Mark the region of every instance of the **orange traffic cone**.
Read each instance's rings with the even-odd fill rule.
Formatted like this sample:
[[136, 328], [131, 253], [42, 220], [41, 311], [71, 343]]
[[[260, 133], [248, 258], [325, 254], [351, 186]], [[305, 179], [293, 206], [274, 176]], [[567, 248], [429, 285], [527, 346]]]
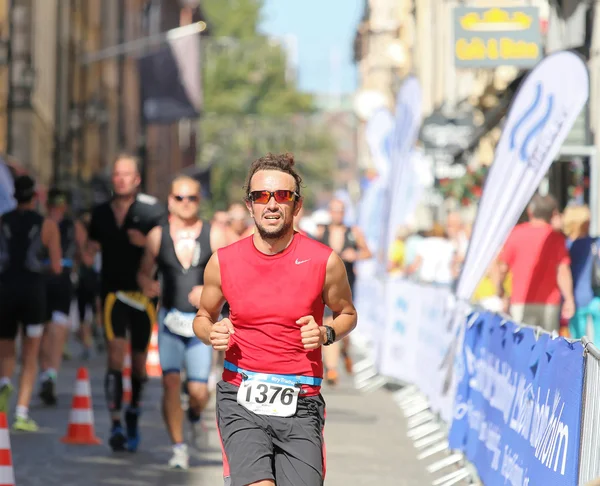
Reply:
[[12, 460], [11, 450], [7, 418], [4, 412], [0, 412], [0, 486], [15, 486], [15, 481]]
[[132, 374], [131, 366], [132, 366], [130, 345], [128, 344], [125, 356], [122, 376], [123, 378], [123, 403], [127, 404], [131, 404], [132, 395], [132, 391], [131, 372]]
[[67, 433], [60, 441], [67, 444], [90, 445], [96, 445], [101, 444], [101, 440], [95, 435], [93, 411], [92, 406], [90, 385], [87, 368], [81, 367], [78, 372], [70, 415]]
[[158, 347], [158, 326], [154, 324], [152, 332], [150, 345], [148, 351], [146, 366], [146, 372], [148, 377], [162, 377], [162, 370], [160, 366], [159, 354]]

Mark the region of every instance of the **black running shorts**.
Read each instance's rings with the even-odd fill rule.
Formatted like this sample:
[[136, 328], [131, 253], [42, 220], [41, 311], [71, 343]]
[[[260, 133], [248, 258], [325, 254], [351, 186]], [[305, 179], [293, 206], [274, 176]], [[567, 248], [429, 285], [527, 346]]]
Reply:
[[25, 326], [25, 330], [44, 325], [46, 314], [46, 288], [44, 278], [40, 278], [34, 281], [14, 282], [0, 284], [0, 339], [14, 340], [18, 334], [19, 324]]
[[106, 338], [109, 342], [116, 338], [126, 339], [128, 334], [132, 351], [146, 352], [150, 342], [152, 327], [156, 321], [156, 308], [154, 303], [140, 292], [123, 291], [124, 292], [109, 292], [103, 300], [103, 313]]
[[56, 320], [60, 320], [59, 324], [67, 324], [62, 320], [68, 320], [69, 315], [74, 294], [74, 290], [69, 271], [58, 275], [51, 275], [47, 277], [46, 285], [47, 293], [46, 318], [45, 321], [48, 322]]
[[322, 396], [299, 397], [296, 415], [289, 417], [277, 417], [255, 414], [236, 402], [238, 387], [222, 381], [217, 384], [216, 404], [217, 408], [217, 420], [224, 454], [225, 486], [243, 486], [267, 479], [274, 480], [277, 486], [322, 486], [324, 482], [325, 466], [324, 441], [322, 435], [325, 419], [325, 402]]

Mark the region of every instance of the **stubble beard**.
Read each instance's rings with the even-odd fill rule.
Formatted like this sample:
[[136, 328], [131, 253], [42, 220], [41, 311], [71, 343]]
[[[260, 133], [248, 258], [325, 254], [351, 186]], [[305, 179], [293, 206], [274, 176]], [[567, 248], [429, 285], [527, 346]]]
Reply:
[[257, 222], [255, 222], [257, 230], [260, 236], [264, 240], [278, 240], [282, 238], [289, 232], [292, 227], [292, 223], [285, 223], [279, 228], [271, 230], [268, 230], [261, 225]]

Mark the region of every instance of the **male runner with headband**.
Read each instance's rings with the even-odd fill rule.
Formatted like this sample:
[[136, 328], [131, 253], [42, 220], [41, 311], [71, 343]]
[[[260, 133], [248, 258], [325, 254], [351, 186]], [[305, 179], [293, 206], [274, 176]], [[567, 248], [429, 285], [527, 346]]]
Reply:
[[[188, 176], [181, 176], [174, 179], [169, 197], [169, 223], [160, 227], [156, 227], [148, 234], [145, 252], [138, 275], [138, 281], [146, 296], [153, 298], [160, 295], [159, 330], [158, 339], [160, 362], [163, 373], [163, 414], [173, 446], [173, 455], [168, 463], [170, 468], [189, 469], [189, 453], [183, 437], [183, 413], [180, 394], [181, 382], [180, 373], [184, 362], [185, 366], [189, 403], [187, 415], [190, 422], [193, 442], [197, 447], [202, 436], [207, 437], [202, 429], [201, 414], [209, 399], [208, 380], [211, 368], [212, 348], [201, 342], [194, 334], [192, 327], [193, 320], [198, 307], [203, 287], [205, 267], [213, 252], [229, 243], [224, 229], [199, 219], [200, 183]], [[157, 265], [161, 284], [154, 278]]]
[[21, 353], [22, 362], [15, 422], [13, 426], [15, 430], [35, 432], [39, 427], [28, 415], [29, 405], [36, 378], [40, 344], [43, 332], [46, 315], [46, 279], [44, 273], [46, 269], [43, 252], [47, 249], [51, 271], [55, 274], [62, 274], [60, 236], [56, 222], [42, 216], [34, 209], [36, 201], [35, 181], [30, 176], [18, 176], [14, 183], [14, 196], [17, 202], [17, 208], [3, 215], [0, 219], [0, 412], [6, 413], [13, 388], [11, 382], [16, 363], [16, 338], [22, 325], [24, 336]]
[[[252, 236], [217, 251], [208, 262], [200, 305], [194, 324], [195, 335], [216, 350], [226, 350], [224, 377], [217, 387], [217, 420], [224, 450], [224, 466], [225, 484], [233, 486], [322, 486], [325, 474], [324, 446], [322, 432], [325, 420], [325, 402], [320, 394], [323, 372], [321, 345], [330, 345], [350, 333], [356, 326], [357, 318], [343, 261], [328, 247], [295, 231], [292, 221], [302, 206], [301, 179], [295, 170], [293, 156], [268, 154], [251, 164], [247, 182], [247, 207], [256, 224], [256, 230]], [[335, 317], [330, 326], [322, 326], [324, 304], [332, 309]], [[231, 306], [230, 317], [217, 322], [222, 304], [226, 299]]]
[[72, 279], [72, 274], [76, 257], [83, 259], [87, 234], [82, 224], [67, 217], [68, 203], [66, 193], [54, 188], [49, 190], [47, 199], [48, 217], [58, 224], [61, 240], [63, 272], [59, 275], [48, 275], [46, 284], [47, 292], [46, 320], [47, 324], [42, 338], [40, 359], [41, 369], [40, 381], [41, 385], [39, 396], [45, 405], [55, 405], [57, 400], [55, 390], [58, 371], [62, 362], [63, 350], [69, 334], [70, 326], [69, 315], [74, 293]]
[[[137, 158], [124, 154], [118, 156], [113, 166], [112, 179], [114, 194], [112, 200], [96, 207], [93, 212], [89, 232], [89, 247], [93, 254], [100, 250], [102, 259], [101, 286], [105, 332], [108, 343], [108, 364], [105, 379], [105, 393], [112, 421], [109, 443], [113, 450], [136, 450], [139, 442], [138, 421], [143, 383], [146, 379], [146, 358], [156, 311], [155, 303], [143, 294], [137, 282], [137, 274], [149, 231], [156, 226], [166, 222], [167, 211], [154, 197], [138, 193], [141, 178]], [[126, 435], [121, 424], [123, 389], [122, 371], [128, 336], [130, 341], [132, 354], [132, 399], [125, 413]]]

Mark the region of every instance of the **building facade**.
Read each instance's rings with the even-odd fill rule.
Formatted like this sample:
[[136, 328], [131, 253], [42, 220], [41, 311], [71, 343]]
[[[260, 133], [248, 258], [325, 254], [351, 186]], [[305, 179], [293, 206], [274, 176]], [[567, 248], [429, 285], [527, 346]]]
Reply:
[[199, 2], [179, 0], [0, 0], [0, 151], [11, 156], [34, 175], [42, 186], [56, 184], [73, 192], [75, 206], [86, 207], [94, 203], [89, 197], [91, 187], [106, 187], [111, 162], [118, 153], [124, 151], [141, 156], [145, 162], [145, 190], [163, 197], [168, 189], [168, 179], [185, 166], [195, 164], [195, 122], [183, 122], [165, 126], [144, 127], [141, 122], [137, 57], [160, 43], [144, 39], [173, 28], [200, 20]]

